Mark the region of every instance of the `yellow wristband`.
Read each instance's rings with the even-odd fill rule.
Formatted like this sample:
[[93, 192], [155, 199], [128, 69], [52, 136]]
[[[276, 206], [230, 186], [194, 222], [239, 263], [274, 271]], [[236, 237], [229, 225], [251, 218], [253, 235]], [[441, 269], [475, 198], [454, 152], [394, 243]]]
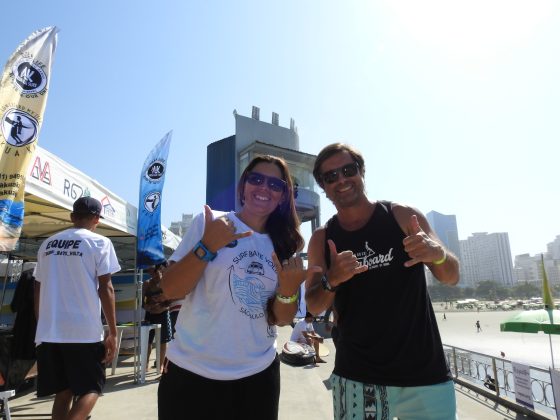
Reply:
[[294, 295], [290, 296], [284, 296], [279, 293], [276, 293], [276, 299], [281, 303], [285, 304], [289, 304], [293, 303], [297, 301], [299, 297], [299, 289]]
[[444, 254], [442, 258], [438, 260], [431, 262], [435, 265], [440, 265], [444, 263], [447, 259], [447, 254], [445, 250], [445, 249], [442, 248]]

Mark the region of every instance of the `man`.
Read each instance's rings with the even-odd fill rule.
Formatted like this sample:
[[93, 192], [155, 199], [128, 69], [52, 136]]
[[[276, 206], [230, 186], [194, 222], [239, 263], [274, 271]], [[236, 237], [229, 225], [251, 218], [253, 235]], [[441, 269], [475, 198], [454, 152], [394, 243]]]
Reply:
[[360, 153], [348, 145], [338, 143], [324, 147], [315, 161], [314, 177], [338, 211], [325, 225], [313, 233], [308, 248], [309, 265], [323, 266], [323, 275], [315, 274], [307, 280], [306, 302], [309, 312], [318, 314], [334, 303], [337, 315], [338, 339], [334, 371], [331, 380], [333, 387], [334, 414], [337, 419], [355, 418], [382, 419], [403, 418], [455, 419], [456, 407], [454, 389], [446, 363], [435, 317], [427, 291], [424, 269], [425, 265], [441, 283], [453, 285], [459, 281], [459, 266], [456, 257], [446, 250], [430, 227], [424, 215], [415, 208], [396, 203], [369, 200], [364, 191], [365, 163]]
[[316, 333], [313, 326], [313, 322], [314, 318], [311, 313], [307, 312], [305, 318], [297, 322], [293, 329], [292, 334], [290, 340], [296, 342], [303, 344], [307, 344], [313, 347], [315, 351], [315, 363], [325, 363], [327, 362], [320, 357], [319, 348], [319, 344], [324, 341], [322, 337]]
[[[37, 266], [35, 270], [38, 323], [36, 336], [38, 371], [37, 393], [39, 397], [55, 394], [51, 417], [55, 420], [86, 419], [92, 410], [105, 384], [105, 363], [109, 363], [115, 356], [116, 342], [115, 297], [110, 275], [120, 270], [114, 248], [110, 240], [94, 232], [100, 220], [102, 208], [99, 201], [90, 197], [82, 197], [75, 201], [70, 217], [74, 226], [46, 239], [39, 248]], [[101, 308], [108, 326], [108, 334], [103, 340], [104, 330], [101, 321]]]
[[[152, 324], [161, 324], [160, 339], [160, 360], [164, 361], [166, 356], [167, 344], [172, 338], [172, 328], [169, 307], [170, 302], [163, 294], [160, 285], [163, 273], [168, 262], [164, 261], [163, 263], [157, 264], [152, 268], [147, 269], [147, 272], [153, 276], [150, 279], [142, 284], [143, 307], [145, 310], [145, 316], [144, 320]], [[155, 335], [155, 330], [150, 330], [148, 341], [148, 345], [146, 366], [148, 366], [150, 358], [151, 350]], [[162, 362], [160, 368], [160, 374], [163, 370], [163, 363]]]

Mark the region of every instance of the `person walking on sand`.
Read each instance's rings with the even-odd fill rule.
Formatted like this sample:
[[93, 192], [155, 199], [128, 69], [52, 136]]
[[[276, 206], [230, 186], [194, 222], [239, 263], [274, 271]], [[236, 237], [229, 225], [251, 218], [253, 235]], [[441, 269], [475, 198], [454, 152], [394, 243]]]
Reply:
[[475, 326], [476, 324], [477, 332], [477, 333], [482, 331], [479, 320], [477, 320]]

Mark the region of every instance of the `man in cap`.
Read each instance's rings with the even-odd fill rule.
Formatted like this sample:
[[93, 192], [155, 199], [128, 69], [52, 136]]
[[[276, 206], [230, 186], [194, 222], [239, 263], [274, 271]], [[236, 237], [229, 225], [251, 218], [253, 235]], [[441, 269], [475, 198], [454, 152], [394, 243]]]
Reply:
[[[56, 394], [51, 414], [53, 419], [85, 419], [90, 414], [105, 384], [105, 363], [109, 363], [115, 356], [116, 337], [115, 297], [110, 275], [120, 270], [114, 248], [110, 240], [94, 232], [101, 218], [102, 207], [99, 201], [91, 197], [82, 197], [74, 202], [71, 218], [73, 227], [51, 236], [42, 243], [38, 252], [35, 274], [36, 311], [38, 318], [36, 337], [38, 369], [37, 393], [38, 397]], [[108, 334], [104, 339], [104, 330], [101, 320], [102, 309], [108, 326]]]
[[364, 183], [365, 163], [361, 154], [349, 145], [337, 143], [325, 147], [317, 156], [313, 173], [316, 180], [337, 209], [337, 213], [322, 227], [314, 231], [308, 246], [308, 264], [323, 266], [323, 275], [315, 274], [306, 284], [306, 301], [308, 310], [316, 315], [334, 304], [337, 320], [338, 337], [334, 370], [331, 379], [333, 387], [334, 415], [337, 419], [355, 418], [390, 419], [397, 417], [401, 419], [422, 418], [434, 420], [454, 419], [456, 408], [454, 387], [446, 362], [436, 321], [426, 286], [425, 267], [442, 283], [453, 285], [459, 280], [459, 265], [457, 259], [441, 243], [420, 211], [412, 207], [388, 201], [370, 201], [366, 195]]

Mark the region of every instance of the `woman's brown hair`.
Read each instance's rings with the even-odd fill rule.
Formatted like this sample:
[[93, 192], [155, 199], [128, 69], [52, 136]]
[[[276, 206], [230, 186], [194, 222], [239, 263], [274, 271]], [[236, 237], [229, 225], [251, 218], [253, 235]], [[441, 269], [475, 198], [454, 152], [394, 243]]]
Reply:
[[239, 202], [243, 207], [244, 203], [245, 184], [247, 176], [254, 168], [258, 163], [271, 163], [277, 166], [280, 170], [282, 179], [286, 182], [287, 187], [281, 201], [277, 207], [269, 216], [265, 225], [265, 228], [271, 239], [274, 247], [275, 252], [280, 260], [288, 259], [296, 252], [302, 249], [304, 245], [304, 240], [299, 230], [300, 222], [296, 211], [294, 195], [294, 187], [288, 167], [285, 161], [281, 158], [269, 155], [261, 155], [254, 158], [248, 165], [243, 172], [240, 178], [237, 189]]

